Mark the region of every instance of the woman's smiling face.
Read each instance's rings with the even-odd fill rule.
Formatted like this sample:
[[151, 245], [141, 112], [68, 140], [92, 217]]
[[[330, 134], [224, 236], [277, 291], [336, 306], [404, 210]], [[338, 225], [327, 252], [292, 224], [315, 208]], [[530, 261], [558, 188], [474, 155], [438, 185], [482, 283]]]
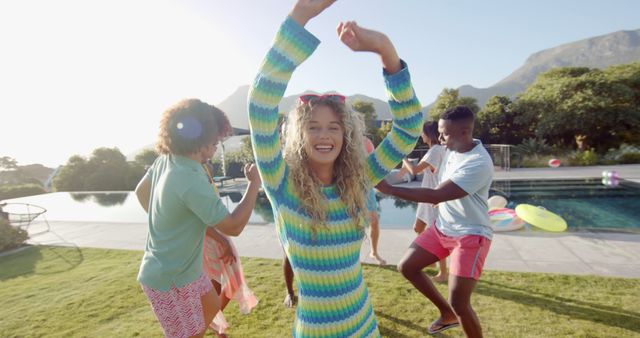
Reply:
[[315, 107], [311, 113], [311, 117], [304, 127], [305, 149], [308, 156], [309, 162], [312, 167], [317, 165], [324, 166], [332, 164], [336, 161], [341, 152], [344, 140], [344, 129], [340, 118], [334, 110], [325, 105], [319, 105]]

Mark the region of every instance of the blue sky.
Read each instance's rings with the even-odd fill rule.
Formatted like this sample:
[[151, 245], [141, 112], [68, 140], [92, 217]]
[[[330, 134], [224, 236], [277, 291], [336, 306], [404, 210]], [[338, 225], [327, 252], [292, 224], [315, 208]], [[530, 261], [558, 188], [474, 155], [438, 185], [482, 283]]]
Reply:
[[[166, 107], [182, 98], [195, 96], [215, 105], [233, 93], [239, 85], [249, 84], [280, 23], [291, 8], [293, 1], [143, 0], [61, 0], [57, 1], [26, 0], [0, 2], [0, 111], [2, 130], [0, 134], [0, 156], [13, 156], [20, 164], [41, 163], [51, 166], [62, 164], [73, 154], [87, 155], [98, 146], [117, 147], [126, 154], [154, 142], [160, 114]], [[379, 62], [374, 55], [351, 52], [336, 39], [335, 28], [339, 21], [355, 20], [363, 26], [383, 31], [393, 40], [399, 53], [409, 64], [418, 96], [424, 105], [432, 102], [443, 88], [470, 84], [477, 87], [489, 87], [522, 65], [532, 53], [565, 43], [622, 30], [640, 29], [640, 1], [424, 1], [340, 0], [306, 27], [323, 41], [317, 51], [294, 75], [287, 92], [293, 94], [308, 89], [320, 91], [336, 90], [347, 95], [359, 93], [383, 99], [384, 93]]]

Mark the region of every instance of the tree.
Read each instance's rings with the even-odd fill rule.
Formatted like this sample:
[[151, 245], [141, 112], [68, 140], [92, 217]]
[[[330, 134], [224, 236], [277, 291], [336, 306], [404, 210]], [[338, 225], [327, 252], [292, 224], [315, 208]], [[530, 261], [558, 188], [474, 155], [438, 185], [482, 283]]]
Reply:
[[391, 121], [383, 121], [380, 127], [376, 132], [375, 136], [376, 135], [378, 142], [378, 143], [382, 141], [391, 130], [393, 125]]
[[88, 162], [88, 166], [90, 171], [86, 179], [84, 189], [91, 191], [129, 190], [131, 182], [129, 180], [130, 167], [126, 160], [126, 157], [116, 148], [107, 148], [103, 147], [94, 150]]
[[474, 114], [477, 114], [480, 110], [480, 108], [477, 103], [477, 99], [473, 97], [466, 96], [464, 97], [459, 97], [459, 99], [455, 102], [455, 106], [461, 106], [459, 105], [465, 106], [471, 110]]
[[522, 125], [535, 126], [536, 137], [559, 141], [555, 144], [570, 145], [578, 140], [584, 148], [596, 147], [602, 150], [617, 146], [622, 142], [638, 142], [637, 129], [640, 124], [640, 107], [639, 103], [640, 63], [635, 63], [606, 70], [592, 69], [581, 67], [570, 67], [553, 69], [540, 75], [532, 85], [518, 98], [517, 109], [523, 113], [517, 121]]
[[457, 104], [459, 93], [457, 89], [448, 88], [444, 88], [437, 98], [432, 107], [429, 111], [428, 115], [431, 120], [438, 120], [441, 114], [450, 109], [455, 107]]
[[17, 164], [17, 160], [7, 156], [3, 156], [5, 157], [0, 157], [0, 185], [6, 186], [11, 185], [32, 184], [42, 186], [41, 182], [37, 179], [28, 174], [22, 170]]
[[86, 178], [89, 173], [89, 167], [85, 158], [84, 158], [79, 155], [74, 155], [69, 158], [67, 162], [60, 170], [53, 180], [52, 187], [54, 191], [84, 191], [85, 182]]
[[17, 168], [17, 162], [16, 160], [12, 158], [7, 156], [2, 156], [4, 157], [0, 157], [0, 169], [11, 170], [13, 170]]
[[135, 156], [134, 161], [136, 164], [146, 169], [150, 167], [154, 162], [158, 156], [158, 154], [152, 149], [144, 149]]
[[357, 101], [352, 104], [353, 110], [363, 115], [364, 120], [366, 128], [366, 134], [372, 136], [376, 135], [377, 128], [376, 124], [377, 118], [377, 114], [374, 107], [373, 103], [369, 102], [361, 101]]
[[480, 109], [477, 103], [477, 99], [470, 97], [460, 97], [458, 89], [444, 88], [437, 98], [432, 107], [429, 111], [428, 115], [430, 120], [435, 120], [437, 121], [444, 112], [453, 108], [457, 106], [463, 105], [468, 107], [475, 115]]
[[52, 185], [55, 191], [99, 191], [122, 190], [132, 190], [141, 177], [144, 175], [145, 169], [141, 166], [135, 163], [129, 164], [126, 160], [125, 156], [116, 148], [99, 148], [94, 150], [89, 160], [77, 155], [72, 156], [62, 168], [54, 179]]
[[521, 125], [516, 122], [517, 112], [511, 99], [505, 96], [493, 96], [487, 102], [482, 110], [478, 112], [476, 120], [476, 128], [475, 135], [485, 143], [512, 144], [520, 144], [526, 137], [533, 137], [533, 135], [526, 126]]

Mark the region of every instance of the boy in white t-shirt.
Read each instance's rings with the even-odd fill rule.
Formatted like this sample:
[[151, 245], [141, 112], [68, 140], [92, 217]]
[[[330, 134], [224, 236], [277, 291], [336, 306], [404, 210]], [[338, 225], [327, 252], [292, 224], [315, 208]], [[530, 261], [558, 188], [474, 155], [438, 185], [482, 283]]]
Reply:
[[[438, 204], [438, 216], [435, 227], [431, 227], [418, 236], [398, 265], [399, 270], [419, 291], [433, 302], [440, 311], [440, 317], [429, 326], [428, 333], [433, 334], [460, 325], [468, 337], [482, 337], [481, 325], [470, 303], [471, 295], [480, 275], [491, 244], [492, 232], [489, 221], [487, 199], [493, 175], [493, 165], [492, 160], [480, 141], [472, 138], [474, 115], [467, 107], [459, 106], [444, 112], [438, 123], [440, 143], [447, 148], [439, 173], [439, 185], [436, 189], [422, 188], [403, 188], [390, 185], [383, 181], [376, 186], [381, 192], [411, 201]], [[450, 275], [449, 280], [450, 298], [448, 303], [423, 272], [423, 268], [440, 260], [450, 255]]]

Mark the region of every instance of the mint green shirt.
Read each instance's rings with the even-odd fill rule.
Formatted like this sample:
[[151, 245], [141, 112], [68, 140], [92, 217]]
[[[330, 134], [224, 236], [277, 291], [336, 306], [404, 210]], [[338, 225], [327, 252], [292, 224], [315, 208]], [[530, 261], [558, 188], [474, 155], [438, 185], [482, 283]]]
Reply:
[[138, 276], [138, 281], [145, 286], [162, 291], [168, 291], [174, 285], [179, 288], [196, 280], [202, 273], [203, 240], [207, 226], [214, 226], [228, 215], [228, 211], [208, 181], [206, 174], [200, 163], [179, 155], [160, 155], [146, 174], [145, 179], [151, 179], [151, 188], [148, 218], [148, 233], [145, 250]]

